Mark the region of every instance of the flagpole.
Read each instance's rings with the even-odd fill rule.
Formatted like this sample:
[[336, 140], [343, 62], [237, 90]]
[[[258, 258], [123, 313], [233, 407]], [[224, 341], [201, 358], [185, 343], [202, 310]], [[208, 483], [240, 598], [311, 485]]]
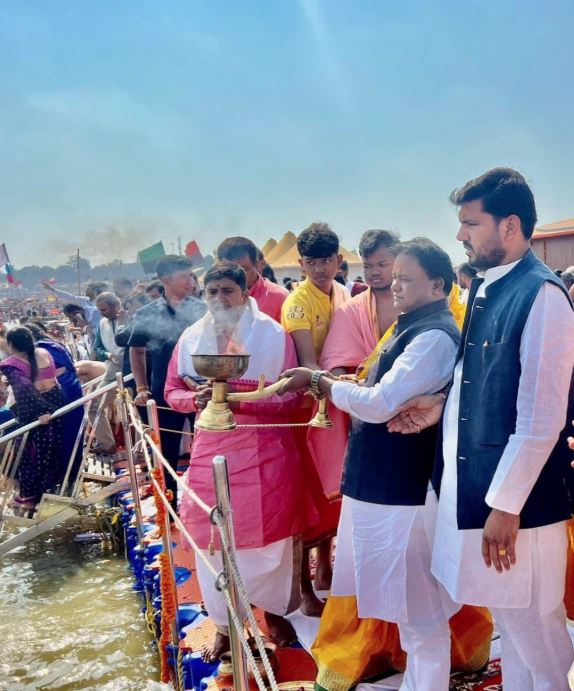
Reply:
[[[5, 243], [3, 243], [4, 255], [7, 261], [7, 265], [9, 266], [12, 271], [11, 275], [13, 279], [13, 285], [15, 289], [20, 302], [23, 302], [23, 298], [16, 279], [15, 270], [10, 260]], [[8, 276], [8, 270], [7, 273]]]
[[77, 275], [78, 291], [78, 295], [81, 295], [81, 290], [80, 269], [80, 250], [78, 247], [76, 254], [76, 261]]

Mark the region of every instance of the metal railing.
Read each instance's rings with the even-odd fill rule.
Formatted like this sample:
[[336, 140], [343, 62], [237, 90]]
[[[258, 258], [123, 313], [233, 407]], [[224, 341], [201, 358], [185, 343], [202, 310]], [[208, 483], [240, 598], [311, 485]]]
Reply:
[[[69, 481], [74, 460], [86, 423], [88, 406], [101, 396], [97, 415], [103, 414], [103, 399], [109, 391], [117, 389], [117, 403], [124, 435], [128, 473], [107, 488], [83, 499], [77, 499], [82, 471], [74, 482], [71, 502], [55, 515], [0, 544], [0, 556], [8, 550], [27, 541], [27, 532], [34, 537], [77, 514], [77, 510], [122, 489], [131, 488], [138, 539], [142, 540], [144, 523], [139, 488], [143, 473], [136, 466], [134, 455], [136, 450], [142, 452], [149, 479], [165, 508], [164, 523], [161, 527], [163, 549], [169, 564], [169, 571], [174, 575], [174, 561], [170, 536], [169, 517], [213, 577], [216, 588], [222, 592], [227, 604], [231, 655], [235, 688], [239, 691], [249, 691], [249, 668], [260, 691], [270, 688], [277, 691], [277, 683], [240, 573], [237, 567], [227, 467], [227, 461], [222, 455], [213, 458], [213, 473], [217, 504], [213, 507], [207, 505], [177, 474], [162, 454], [157, 409], [154, 400], [147, 403], [149, 425], [144, 425], [124, 384], [133, 376], [124, 378], [118, 373], [115, 382], [103, 385], [101, 377], [85, 385], [85, 389], [97, 388], [51, 414], [51, 419], [55, 419], [81, 406], [85, 406], [85, 414], [68, 465], [60, 495], [64, 492]], [[153, 469], [170, 474], [179, 489], [199, 506], [220, 536], [223, 570], [217, 571], [203, 553], [173, 508], [161, 482], [156, 479]], [[0, 436], [0, 483], [0, 522], [6, 519], [4, 511], [10, 495], [15, 489], [17, 471], [29, 434], [41, 424], [36, 421]], [[245, 627], [247, 621], [267, 679], [266, 684], [257, 664]], [[179, 630], [177, 616], [171, 627], [171, 643], [181, 653], [179, 642]], [[176, 688], [184, 689], [180, 666], [175, 664], [174, 679]], [[90, 447], [97, 419], [95, 419], [86, 447]], [[11, 421], [0, 426], [0, 433], [15, 423]], [[20, 440], [16, 451], [16, 439]]]

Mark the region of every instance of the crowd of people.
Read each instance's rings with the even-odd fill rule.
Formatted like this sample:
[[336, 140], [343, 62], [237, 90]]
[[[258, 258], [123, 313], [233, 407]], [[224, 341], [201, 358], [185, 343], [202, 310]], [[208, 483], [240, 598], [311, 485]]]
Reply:
[[[282, 286], [262, 275], [265, 259], [250, 238], [225, 238], [200, 284], [187, 257], [169, 255], [158, 261], [156, 281], [138, 287], [121, 278], [112, 285], [91, 283], [82, 297], [45, 285], [64, 305], [63, 310], [78, 337], [70, 344], [77, 362], [40, 319], [6, 331], [1, 371], [9, 384], [19, 424], [40, 419], [21, 465], [16, 505], [33, 508], [43, 492], [60, 483], [81, 424], [81, 416], [50, 419], [50, 412], [81, 395], [79, 380], [103, 374], [102, 387], [120, 372], [134, 374], [133, 396], [143, 418], [148, 399], [158, 402], [162, 453], [175, 469], [182, 451], [182, 432], [202, 416], [213, 389], [194, 369], [193, 354], [250, 354], [248, 370], [228, 388], [240, 392], [256, 390], [262, 374], [267, 385], [283, 380], [280, 390], [268, 398], [229, 403], [239, 427], [226, 433], [195, 429], [185, 481], [209, 506], [215, 504], [211, 462], [216, 453], [227, 456], [238, 563], [251, 603], [264, 611], [270, 637], [278, 646], [290, 645], [297, 635], [285, 615], [299, 608], [308, 616], [322, 617], [312, 652], [318, 667], [317, 684], [328, 691], [346, 691], [373, 670], [403, 669], [403, 691], [447, 691], [451, 670], [478, 670], [487, 663], [494, 620], [501, 637], [504, 691], [559, 691], [568, 689], [567, 676], [574, 654], [566, 624], [565, 593], [572, 470], [567, 438], [574, 348], [565, 335], [574, 325], [569, 289], [574, 285], [574, 270], [554, 273], [536, 257], [529, 243], [536, 221], [535, 198], [523, 177], [513, 169], [494, 168], [452, 193], [460, 224], [457, 236], [469, 259], [455, 270], [447, 253], [427, 237], [405, 240], [387, 230], [366, 230], [359, 243], [364, 279], [351, 282], [339, 251], [339, 238], [327, 223], [315, 222], [297, 236], [302, 280]], [[204, 515], [186, 494], [178, 507], [177, 483], [167, 474], [172, 503], [208, 561], [221, 569], [221, 548]], [[218, 630], [204, 656], [215, 661], [229, 650], [226, 603], [201, 560], [196, 568], [204, 603]], [[118, 449], [108, 416], [89, 409], [99, 453], [112, 458]], [[326, 397], [334, 429], [304, 427], [321, 399]]]

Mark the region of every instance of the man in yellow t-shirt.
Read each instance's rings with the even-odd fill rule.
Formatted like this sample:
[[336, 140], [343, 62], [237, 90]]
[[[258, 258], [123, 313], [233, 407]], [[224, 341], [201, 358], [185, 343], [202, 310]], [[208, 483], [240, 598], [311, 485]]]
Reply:
[[[339, 240], [328, 224], [318, 222], [312, 224], [298, 236], [297, 245], [300, 256], [299, 263], [306, 276], [305, 280], [288, 296], [282, 307], [282, 325], [292, 337], [296, 348], [299, 365], [319, 370], [319, 359], [333, 313], [344, 302], [351, 299], [346, 288], [334, 280], [342, 260], [339, 250]], [[319, 523], [304, 537], [310, 546], [317, 544], [317, 567], [314, 586], [319, 590], [329, 589], [331, 578], [330, 547], [331, 537], [336, 531], [340, 506], [327, 500], [322, 490], [321, 482], [306, 443], [306, 439], [299, 435], [300, 446], [305, 462], [307, 484], [309, 488], [313, 507], [319, 515]], [[308, 549], [303, 556], [302, 577], [302, 611], [309, 616], [320, 616], [324, 605], [316, 597], [310, 577], [308, 554]]]

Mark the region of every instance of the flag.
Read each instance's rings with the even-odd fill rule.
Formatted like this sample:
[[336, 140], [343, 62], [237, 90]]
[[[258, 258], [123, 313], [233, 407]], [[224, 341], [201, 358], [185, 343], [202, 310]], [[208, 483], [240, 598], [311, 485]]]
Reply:
[[6, 249], [5, 243], [1, 243], [3, 244], [0, 244], [0, 265], [6, 265], [10, 263], [9, 260]]
[[5, 266], [6, 276], [7, 274], [7, 280], [9, 284], [16, 284], [16, 281], [14, 275], [14, 270], [12, 266], [8, 263]]
[[193, 268], [203, 266], [204, 258], [200, 250], [196, 241], [192, 239], [186, 246], [184, 252], [187, 257], [191, 259]]
[[158, 261], [167, 254], [161, 241], [153, 245], [138, 252], [137, 261], [142, 267], [145, 273], [148, 274], [155, 273]]

